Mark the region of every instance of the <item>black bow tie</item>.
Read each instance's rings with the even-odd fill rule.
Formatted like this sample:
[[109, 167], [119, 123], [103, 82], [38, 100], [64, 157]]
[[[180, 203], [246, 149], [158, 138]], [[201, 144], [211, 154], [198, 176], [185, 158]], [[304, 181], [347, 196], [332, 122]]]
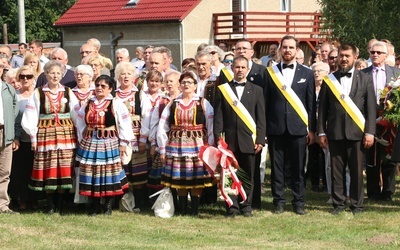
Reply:
[[294, 69], [294, 64], [283, 64], [283, 69], [289, 68]]
[[353, 73], [348, 72], [344, 73], [346, 72], [340, 72], [340, 77], [345, 77], [346, 76], [350, 78], [351, 78], [352, 74]]
[[234, 87], [239, 86], [245, 86], [246, 82], [239, 83], [239, 82], [234, 81], [233, 84], [233, 86], [236, 86]]

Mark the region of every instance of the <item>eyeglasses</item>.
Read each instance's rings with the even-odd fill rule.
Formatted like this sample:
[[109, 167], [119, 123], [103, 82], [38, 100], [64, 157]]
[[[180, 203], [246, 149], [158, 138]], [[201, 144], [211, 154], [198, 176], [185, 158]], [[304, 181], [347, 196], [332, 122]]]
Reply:
[[233, 60], [229, 60], [227, 59], [223, 61], [226, 63], [233, 63]]
[[329, 60], [333, 60], [337, 58], [337, 56], [332, 56], [328, 57]]
[[29, 80], [33, 78], [35, 76], [31, 74], [27, 75], [20, 74], [19, 76], [19, 80], [24, 80], [25, 78]]
[[188, 84], [189, 85], [194, 84], [194, 81], [180, 81], [182, 82], [179, 84], [184, 85]]
[[378, 51], [370, 51], [371, 56], [372, 55], [376, 54], [375, 53], [379, 55], [384, 54], [386, 54], [386, 52]]
[[95, 84], [95, 86], [96, 88], [101, 87], [103, 89], [105, 89], [109, 87], [108, 85], [104, 84]]
[[81, 51], [80, 54], [90, 54], [94, 52], [95, 51]]
[[92, 67], [96, 67], [96, 68], [100, 66], [100, 64], [88, 64]]
[[87, 75], [87, 73], [75, 73], [75, 76], [82, 76]]
[[327, 70], [320, 69], [312, 71], [315, 73], [327, 72], [325, 71]]
[[214, 51], [208, 52], [212, 55], [214, 55], [218, 52]]

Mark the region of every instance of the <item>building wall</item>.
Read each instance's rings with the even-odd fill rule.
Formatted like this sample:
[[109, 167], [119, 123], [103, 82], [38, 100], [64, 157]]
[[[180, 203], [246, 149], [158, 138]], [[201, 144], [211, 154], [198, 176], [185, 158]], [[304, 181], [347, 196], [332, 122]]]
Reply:
[[231, 0], [202, 0], [198, 5], [193, 11], [189, 13], [187, 17], [182, 21], [182, 32], [183, 42], [182, 53], [184, 57], [183, 59], [189, 57], [193, 57], [197, 51], [197, 47], [202, 43], [213, 44], [214, 42], [213, 31], [214, 33], [213, 24], [213, 13], [222, 13], [231, 12]]
[[[261, 11], [276, 12], [280, 12], [281, 10], [281, 0], [247, 0], [247, 11]], [[321, 9], [320, 8], [320, 7], [316, 0], [289, 0], [291, 5], [291, 11], [294, 12], [314, 12]]]
[[[158, 46], [165, 46], [171, 49], [174, 58], [180, 58], [180, 38], [179, 25], [178, 21], [173, 23], [161, 23], [139, 24], [104, 25], [98, 26], [64, 27], [63, 30], [63, 48], [67, 51], [69, 58], [69, 64], [74, 66], [80, 64], [81, 56], [80, 58], [79, 50], [82, 44], [86, 43], [87, 39], [94, 37], [98, 39], [102, 45], [100, 52], [107, 57], [111, 56], [111, 33], [112, 31], [116, 36], [122, 32], [124, 35], [122, 39], [118, 40], [118, 44], [115, 48], [115, 50], [119, 48], [127, 48], [130, 53], [131, 59], [135, 58], [135, 48], [138, 46], [145, 46], [149, 45]], [[175, 66], [181, 63], [179, 62], [174, 62]]]

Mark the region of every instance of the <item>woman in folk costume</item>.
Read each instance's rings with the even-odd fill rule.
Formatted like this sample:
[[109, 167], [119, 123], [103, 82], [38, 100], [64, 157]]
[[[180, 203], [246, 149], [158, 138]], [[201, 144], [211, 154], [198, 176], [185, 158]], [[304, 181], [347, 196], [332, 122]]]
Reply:
[[63, 204], [64, 200], [63, 195], [65, 191], [72, 188], [72, 170], [74, 150], [76, 147], [76, 136], [71, 115], [78, 102], [75, 96], [70, 89], [60, 84], [65, 68], [62, 64], [54, 60], [45, 64], [44, 71], [48, 82], [41, 88], [36, 89], [33, 95], [28, 101], [22, 120], [22, 126], [26, 133], [30, 136], [32, 149], [35, 153], [34, 166], [33, 165], [32, 177], [29, 187], [34, 190], [41, 191], [46, 191], [47, 195], [48, 209], [48, 213], [51, 214], [55, 212], [54, 197], [55, 190], [58, 194], [58, 210], [61, 215], [63, 212]]
[[[75, 79], [77, 84], [72, 90], [74, 94], [78, 100], [78, 105], [75, 106], [75, 111], [78, 112], [80, 108], [88, 102], [95, 94], [95, 87], [94, 82], [92, 82], [93, 75], [94, 75], [92, 67], [88, 65], [78, 65], [75, 69]], [[85, 196], [79, 195], [79, 165], [75, 164], [74, 171], [74, 185], [75, 190], [74, 203], [80, 204], [87, 203], [87, 199]]]
[[165, 86], [167, 93], [160, 98], [159, 104], [155, 108], [152, 114], [151, 121], [154, 126], [152, 126], [148, 139], [152, 146], [152, 150], [151, 151], [155, 152], [153, 159], [151, 168], [149, 172], [148, 186], [151, 190], [151, 192], [155, 192], [162, 189], [164, 187], [161, 183], [161, 177], [162, 163], [159, 157], [159, 152], [156, 140], [158, 124], [162, 113], [165, 107], [180, 94], [180, 85], [179, 80], [181, 73], [175, 70], [171, 70], [165, 74], [164, 80]]
[[148, 140], [150, 133], [158, 123], [158, 119], [156, 119], [157, 116], [153, 118], [154, 111], [158, 109], [163, 93], [160, 88], [163, 82], [163, 78], [162, 73], [156, 70], [152, 70], [147, 73], [146, 78], [146, 82], [147, 86], [146, 90], [141, 92], [141, 96], [142, 114], [140, 134], [139, 145], [139, 153], [147, 153], [148, 159], [148, 168], [151, 168], [152, 162], [152, 157], [154, 157], [155, 151], [155, 137], [152, 141]]
[[199, 97], [196, 93], [197, 83], [197, 76], [192, 70], [187, 70], [182, 73], [179, 80], [182, 92], [178, 97], [165, 108], [162, 114], [157, 132], [157, 141], [160, 152], [160, 158], [164, 165], [162, 172], [162, 179], [161, 184], [172, 188], [176, 188], [179, 196], [179, 209], [183, 215], [188, 213], [188, 197], [189, 190], [191, 195], [191, 214], [197, 217], [198, 213], [199, 202], [203, 187], [212, 186], [212, 182], [211, 177], [199, 157], [200, 148], [206, 144], [214, 145], [213, 126], [213, 108], [207, 100]]
[[134, 135], [134, 139], [130, 142], [131, 150], [133, 150], [131, 161], [126, 165], [124, 167], [127, 177], [134, 194], [135, 200], [135, 211], [140, 211], [144, 196], [144, 188], [147, 182], [148, 175], [147, 166], [147, 153], [139, 153], [139, 141], [141, 125], [141, 118], [142, 114], [140, 93], [134, 83], [135, 79], [135, 66], [129, 62], [120, 62], [115, 69], [116, 80], [117, 78], [120, 85], [116, 90], [116, 98], [121, 100], [124, 103], [128, 110], [131, 118], [132, 128]]
[[122, 166], [121, 159], [126, 153], [126, 147], [134, 137], [131, 127], [131, 120], [127, 109], [121, 101], [113, 98], [111, 93], [116, 83], [111, 77], [104, 75], [100, 75], [95, 82], [95, 96], [90, 99], [88, 103], [83, 105], [80, 109], [77, 115], [77, 125], [79, 145], [76, 158], [79, 163], [80, 172], [79, 181], [79, 194], [92, 198], [92, 208], [89, 215], [95, 215], [100, 213], [100, 199], [105, 198], [103, 210], [104, 214], [111, 215], [114, 196], [123, 194], [125, 189], [129, 187], [124, 170]]

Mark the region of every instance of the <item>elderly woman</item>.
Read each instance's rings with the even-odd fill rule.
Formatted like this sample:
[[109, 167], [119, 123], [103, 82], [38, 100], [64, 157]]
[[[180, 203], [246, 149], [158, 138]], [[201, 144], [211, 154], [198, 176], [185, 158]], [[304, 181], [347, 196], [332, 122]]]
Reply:
[[163, 188], [164, 187], [161, 183], [161, 172], [163, 164], [160, 160], [159, 155], [159, 151], [157, 147], [157, 143], [156, 139], [158, 126], [161, 115], [166, 106], [180, 94], [180, 85], [179, 80], [181, 73], [177, 71], [171, 70], [165, 74], [164, 82], [166, 87], [167, 93], [160, 98], [159, 104], [155, 108], [152, 114], [151, 120], [154, 125], [151, 129], [148, 139], [151, 143], [152, 147], [151, 153], [155, 151], [154, 157], [152, 162], [152, 166], [149, 172], [148, 187], [154, 192]]
[[[31, 148], [31, 143], [29, 135], [24, 132], [21, 127], [17, 130], [16, 137], [20, 142], [19, 150], [13, 152], [12, 169], [10, 177], [9, 192], [10, 196], [13, 201], [18, 201], [19, 210], [23, 211], [27, 209], [29, 204], [35, 209], [38, 203], [34, 197], [36, 195], [28, 187], [32, 171], [33, 165], [34, 154]], [[15, 78], [19, 80], [17, 83], [19, 87], [16, 92], [17, 96], [19, 111], [17, 119], [21, 119], [29, 98], [31, 98], [34, 91], [34, 83], [35, 79], [32, 67], [25, 65], [17, 69], [16, 75], [13, 82], [16, 82]], [[7, 79], [9, 76], [10, 70], [7, 74]]]
[[211, 63], [212, 67], [212, 73], [218, 76], [219, 74], [220, 76], [220, 71], [226, 66], [222, 63], [221, 62], [222, 56], [224, 55], [224, 51], [217, 46], [213, 45], [210, 45], [206, 47], [205, 46], [204, 50], [212, 55], [212, 59]]
[[62, 64], [54, 60], [52, 60], [45, 64], [44, 71], [48, 83], [41, 88], [37, 88], [32, 96], [28, 101], [22, 119], [22, 126], [26, 133], [30, 136], [31, 142], [31, 147], [35, 154], [32, 176], [29, 186], [32, 189], [38, 191], [46, 191], [47, 195], [48, 209], [48, 214], [55, 213], [54, 194], [57, 190], [58, 196], [58, 210], [61, 215], [63, 213], [64, 191], [72, 188], [72, 177], [71, 179], [74, 150], [76, 147], [76, 138], [75, 129], [72, 122], [71, 112], [78, 103], [77, 99], [70, 89], [60, 84], [65, 68]]
[[105, 66], [104, 60], [102, 56], [99, 55], [89, 56], [87, 63], [90, 67], [92, 67], [93, 72], [93, 76], [92, 81], [94, 82], [102, 73], [102, 71]]
[[79, 194], [92, 198], [92, 208], [89, 215], [95, 215], [100, 213], [100, 199], [105, 198], [103, 210], [104, 214], [111, 215], [114, 196], [123, 194], [124, 190], [128, 188], [128, 184], [126, 178], [121, 162], [121, 157], [125, 156], [127, 144], [134, 138], [131, 126], [131, 122], [127, 108], [120, 100], [114, 99], [111, 93], [115, 85], [115, 81], [107, 75], [101, 75], [96, 79], [95, 86], [95, 96], [82, 106], [79, 111], [77, 117], [77, 125], [79, 145], [76, 158], [79, 163], [80, 172], [79, 177]]
[[79, 107], [81, 107], [84, 103], [88, 102], [90, 98], [94, 95], [95, 87], [92, 81], [94, 74], [92, 68], [88, 65], [78, 65], [75, 69], [75, 78], [77, 85], [77, 86], [72, 89], [73, 92], [77, 98], [79, 102]]
[[16, 76], [17, 74], [18, 69], [16, 68], [12, 68], [8, 70], [8, 71], [5, 75], [5, 79], [6, 83], [7, 83], [14, 87], [15, 90], [17, 90], [21, 88], [21, 84], [18, 81]]
[[139, 143], [141, 124], [141, 117], [142, 113], [141, 108], [141, 100], [138, 88], [135, 85], [135, 66], [129, 62], [120, 62], [115, 69], [115, 75], [120, 85], [116, 90], [116, 98], [121, 100], [126, 106], [129, 112], [132, 124], [132, 129], [134, 134], [134, 138], [130, 144], [130, 147], [133, 152], [129, 163], [125, 162], [124, 168], [129, 182], [134, 193], [135, 201], [135, 211], [139, 212], [142, 207], [144, 196], [143, 188], [147, 182], [147, 154], [139, 152]]
[[36, 77], [40, 75], [42, 73], [42, 69], [39, 57], [32, 53], [31, 53], [27, 55], [26, 55], [24, 59], [24, 65], [28, 65], [32, 67], [34, 70], [35, 74], [34, 74]]
[[[92, 81], [93, 76], [93, 72], [92, 68], [88, 65], [78, 65], [75, 69], [75, 78], [77, 85], [71, 90], [77, 98], [79, 103], [75, 108], [76, 112], [94, 96], [95, 88], [94, 84]], [[80, 204], [81, 203], [87, 203], [87, 198], [79, 194], [79, 166], [75, 166], [74, 170], [75, 170], [74, 178], [75, 186], [75, 192], [74, 203]]]
[[162, 181], [160, 183], [168, 187], [176, 188], [179, 196], [179, 209], [184, 216], [188, 211], [188, 196], [189, 190], [191, 195], [191, 214], [197, 217], [198, 213], [199, 202], [203, 187], [212, 186], [210, 174], [206, 170], [202, 162], [199, 158], [200, 148], [206, 144], [214, 145], [213, 128], [213, 108], [207, 100], [196, 95], [197, 75], [192, 71], [189, 70], [182, 73], [179, 80], [181, 86], [182, 94], [180, 95], [164, 109], [159, 124], [157, 132], [157, 141], [160, 152], [160, 158], [164, 165], [161, 175]]

